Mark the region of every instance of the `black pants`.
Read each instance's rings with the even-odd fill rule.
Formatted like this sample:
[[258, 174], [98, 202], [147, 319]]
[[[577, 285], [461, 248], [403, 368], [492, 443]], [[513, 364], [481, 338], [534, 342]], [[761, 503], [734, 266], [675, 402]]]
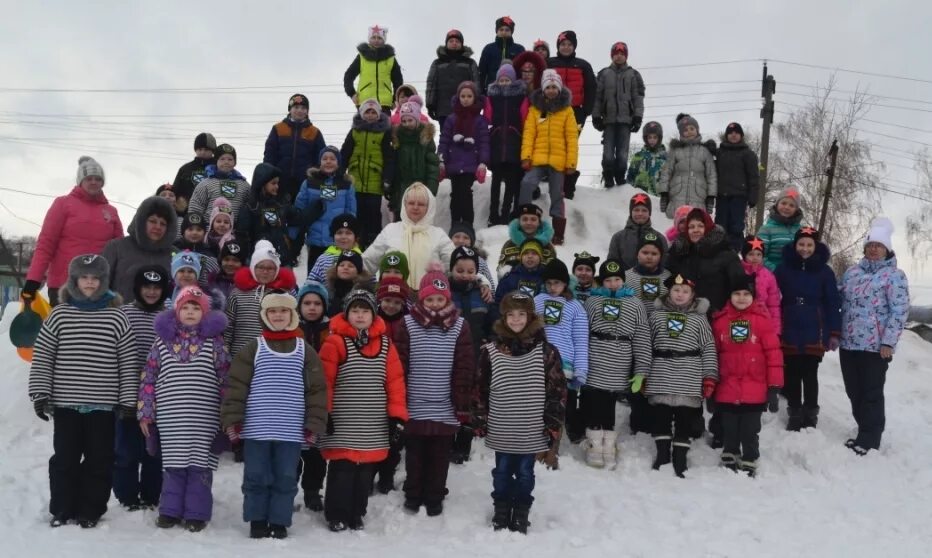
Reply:
[[406, 479], [404, 484], [405, 498], [428, 504], [437, 504], [442, 501], [446, 492], [446, 484], [449, 467], [449, 456], [453, 441], [453, 435], [435, 435], [431, 436], [413, 435], [406, 435]]
[[696, 411], [695, 408], [683, 406], [672, 406], [659, 404], [651, 406], [652, 424], [652, 434], [654, 438], [671, 439], [675, 442], [688, 444]]
[[615, 407], [617, 399], [615, 393], [610, 391], [591, 387], [583, 387], [580, 394], [581, 406], [586, 428], [593, 429], [614, 430], [615, 424]]
[[301, 451], [301, 458], [298, 463], [298, 474], [301, 486], [305, 493], [319, 494], [323, 486], [327, 471], [327, 462], [322, 456], [319, 449], [312, 447]]
[[718, 414], [721, 418], [724, 445], [723, 452], [738, 456], [745, 462], [756, 462], [760, 455], [759, 446], [759, 435], [761, 428], [761, 419], [762, 413], [758, 411], [741, 409], [739, 405], [735, 405], [733, 409], [721, 410]]
[[358, 239], [359, 248], [364, 249], [371, 245], [382, 229], [382, 214], [381, 210], [382, 202], [382, 196], [377, 194], [371, 194], [356, 192], [357, 210], [357, 216], [361, 230]]
[[718, 196], [716, 201], [715, 216], [715, 223], [722, 226], [725, 230], [730, 244], [733, 250], [739, 252], [743, 242], [748, 200], [746, 196]]
[[819, 365], [822, 357], [809, 355], [785, 355], [784, 360], [784, 394], [787, 400], [788, 407], [797, 409], [803, 406], [812, 409], [818, 409], [818, 379], [817, 374]]
[[50, 490], [51, 494], [50, 511], [53, 515], [73, 519], [97, 520], [106, 512], [111, 490], [114, 455], [115, 427], [115, 414], [111, 411], [95, 411], [88, 413], [81, 413], [76, 410], [64, 408], [54, 408], [53, 456], [49, 460]]
[[462, 426], [461, 426], [455, 435], [453, 441], [452, 453], [462, 456], [463, 460], [468, 460], [471, 452], [471, 446], [474, 435], [472, 429]]
[[474, 220], [474, 215], [472, 187], [475, 180], [474, 175], [468, 174], [458, 174], [450, 177], [451, 185], [451, 199], [450, 206], [452, 223], [463, 222], [467, 223], [472, 227]]
[[[321, 255], [325, 252], [328, 247], [322, 246], [315, 246], [307, 245], [307, 269], [311, 270], [319, 257]], [[297, 257], [294, 259], [297, 260]]]
[[885, 408], [884, 387], [889, 361], [881, 358], [879, 353], [862, 351], [841, 350], [840, 359], [843, 378], [847, 395], [851, 403], [853, 416], [858, 426], [858, 432], [855, 442], [864, 449], [879, 449], [881, 439], [885, 426]]
[[390, 440], [389, 447], [388, 457], [384, 460], [375, 464], [373, 468], [373, 482], [377, 473], [380, 483], [393, 483], [395, 474], [398, 466], [401, 460], [401, 449], [406, 445], [402, 438], [397, 443]]
[[[498, 217], [507, 221], [511, 219], [517, 206], [517, 200], [519, 193], [521, 180], [523, 176], [523, 171], [519, 163], [493, 163], [491, 167], [492, 176], [491, 185], [490, 217]], [[501, 201], [501, 210], [499, 206], [502, 182], [505, 184], [504, 197]]]
[[372, 479], [373, 463], [355, 463], [351, 461], [341, 459], [330, 462], [326, 481], [325, 508], [325, 517], [327, 521], [340, 521], [348, 524], [356, 521], [366, 515], [369, 495]]
[[565, 426], [568, 435], [571, 440], [576, 440], [580, 439], [585, 435], [586, 421], [581, 405], [580, 390], [567, 388], [567, 394]]
[[641, 392], [630, 393], [626, 396], [631, 410], [630, 415], [629, 424], [632, 435], [640, 432], [651, 433], [650, 406], [646, 397]]

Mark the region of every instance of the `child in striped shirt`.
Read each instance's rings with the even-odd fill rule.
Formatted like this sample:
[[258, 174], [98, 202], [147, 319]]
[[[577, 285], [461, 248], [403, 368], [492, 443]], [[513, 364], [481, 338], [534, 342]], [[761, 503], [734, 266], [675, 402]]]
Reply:
[[227, 319], [221, 311], [211, 311], [209, 297], [197, 286], [190, 286], [182, 289], [175, 301], [174, 310], [166, 310], [157, 316], [154, 323], [156, 339], [149, 352], [138, 391], [138, 417], [143, 434], [148, 438], [157, 436], [163, 464], [163, 483], [156, 525], [161, 528], [171, 528], [184, 522], [187, 530], [197, 532], [205, 528], [212, 515], [212, 488], [213, 472], [218, 468], [218, 454], [225, 445], [220, 430], [220, 405], [229, 367], [229, 354], [223, 343], [222, 334]]
[[295, 297], [286, 293], [269, 293], [262, 299], [260, 314], [263, 325], [261, 337], [251, 340], [236, 356], [231, 366], [229, 386], [223, 401], [222, 418], [224, 429], [232, 441], [244, 440], [243, 518], [250, 523], [250, 537], [284, 539], [292, 522], [293, 501], [297, 493], [297, 472], [303, 443], [314, 445], [317, 435], [325, 431], [327, 418], [326, 405], [327, 390], [320, 360], [311, 346], [304, 340]]
[[468, 423], [475, 372], [475, 358], [469, 325], [453, 303], [450, 284], [439, 262], [432, 262], [421, 280], [418, 292], [418, 301], [404, 319], [404, 326], [398, 330], [395, 341], [399, 356], [406, 372], [406, 389], [409, 420], [405, 428], [406, 452], [405, 509], [416, 514], [423, 504], [429, 517], [442, 514], [451, 450], [454, 437], [461, 423]]
[[[160, 457], [151, 455], [146, 450], [146, 444], [134, 412], [131, 416], [120, 417], [116, 424], [116, 441], [113, 477], [113, 493], [121, 504], [129, 511], [136, 511], [158, 505], [162, 483], [162, 465]], [[147, 265], [139, 268], [134, 277], [134, 302], [121, 306], [121, 310], [127, 317], [135, 340], [137, 359], [135, 369], [140, 374], [145, 365], [147, 357], [155, 339], [154, 320], [158, 313], [164, 309], [164, 302], [169, 293], [169, 273], [160, 265]]]
[[533, 297], [519, 292], [509, 292], [501, 302], [501, 317], [493, 327], [498, 340], [484, 345], [479, 355], [476, 397], [474, 404], [473, 425], [478, 436], [486, 436], [486, 446], [495, 451], [495, 466], [492, 472], [494, 513], [491, 524], [495, 530], [506, 529], [526, 534], [529, 525], [529, 513], [533, 500], [535, 458], [551, 467], [556, 464], [556, 444], [564, 423], [566, 396], [566, 381], [558, 349], [546, 341], [543, 321], [535, 312]]
[[342, 253], [350, 250], [362, 254], [358, 242], [361, 226], [357, 217], [351, 213], [345, 213], [332, 218], [329, 231], [334, 243], [323, 251], [317, 258], [310, 270], [307, 279], [322, 283], [326, 281], [327, 271], [334, 266], [337, 260]]

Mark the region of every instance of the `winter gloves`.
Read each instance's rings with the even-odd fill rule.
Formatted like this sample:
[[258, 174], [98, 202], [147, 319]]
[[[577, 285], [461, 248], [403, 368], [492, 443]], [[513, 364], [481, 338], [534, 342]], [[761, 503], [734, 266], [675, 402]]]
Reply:
[[716, 385], [716, 380], [712, 378], [703, 378], [702, 387], [702, 394], [704, 399], [710, 399], [714, 393]]
[[767, 408], [770, 413], [777, 413], [779, 410], [779, 399], [778, 397], [780, 389], [779, 387], [772, 386], [768, 388], [767, 399]]
[[528, 171], [532, 168], [532, 164], [531, 160], [527, 159], [521, 161], [521, 166], [524, 171]]
[[660, 203], [659, 207], [661, 212], [665, 212], [669, 204], [669, 193], [660, 193]]
[[396, 418], [389, 418], [389, 443], [396, 446], [401, 443], [401, 442], [405, 427], [404, 421]]
[[641, 391], [643, 383], [645, 376], [644, 374], [636, 374], [630, 379], [631, 389], [631, 393], [637, 393]]
[[600, 132], [603, 132], [605, 128], [604, 123], [604, 117], [598, 116], [592, 116], [592, 124], [595, 129]]
[[240, 441], [240, 436], [242, 432], [242, 424], [238, 423], [226, 428], [225, 432], [232, 443], [236, 443]]
[[630, 128], [630, 133], [635, 133], [639, 131], [642, 124], [643, 118], [640, 116], [633, 116], [631, 121]]
[[49, 419], [47, 415], [49, 400], [49, 396], [42, 394], [36, 394], [31, 397], [33, 403], [34, 411], [38, 418], [44, 421], [48, 421]]
[[706, 212], [710, 215], [713, 213], [715, 205], [716, 198], [712, 196], [707, 196], [705, 200], [705, 204]]
[[304, 440], [309, 446], [313, 446], [316, 442], [317, 438], [317, 434], [305, 428], [304, 433]]
[[21, 293], [24, 298], [29, 300], [34, 299], [37, 292], [41, 286], [41, 284], [34, 280], [27, 280], [24, 285]]

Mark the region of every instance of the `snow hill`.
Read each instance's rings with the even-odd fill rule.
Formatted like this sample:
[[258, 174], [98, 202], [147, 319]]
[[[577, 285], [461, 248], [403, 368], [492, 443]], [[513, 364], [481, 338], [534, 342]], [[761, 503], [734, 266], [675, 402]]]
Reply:
[[[155, 512], [127, 513], [113, 501], [99, 528], [85, 531], [73, 525], [53, 530], [47, 526], [48, 462], [52, 446], [52, 426], [35, 418], [27, 398], [28, 366], [18, 359], [6, 333], [17, 308], [11, 305], [0, 323], [0, 362], [6, 363], [0, 381], [0, 535], [4, 556], [54, 557], [165, 556], [244, 558], [263, 556], [394, 557], [491, 556], [774, 557], [928, 556], [932, 543], [932, 383], [929, 378], [932, 346], [906, 331], [887, 377], [887, 429], [882, 450], [860, 459], [842, 445], [854, 428], [835, 353], [827, 356], [821, 368], [820, 428], [799, 433], [784, 432], [785, 411], [765, 415], [761, 441], [762, 455], [759, 476], [753, 480], [718, 467], [718, 451], [695, 441], [686, 480], [676, 478], [670, 468], [652, 472], [653, 443], [648, 435], [620, 434], [620, 464], [615, 472], [586, 467], [578, 449], [564, 445], [560, 471], [539, 468], [528, 536], [490, 530], [492, 454], [479, 443], [474, 444], [472, 462], [451, 468], [445, 512], [438, 519], [404, 514], [400, 491], [371, 497], [365, 532], [329, 533], [321, 515], [298, 511], [289, 540], [248, 540], [247, 525], [242, 522], [241, 468], [226, 455], [214, 480], [214, 521], [200, 534], [154, 528]], [[631, 189], [627, 186], [609, 191], [580, 188], [576, 200], [568, 203], [568, 245], [558, 250], [569, 264], [573, 253], [584, 248], [604, 257], [610, 235], [625, 222]], [[506, 235], [504, 226], [478, 233], [493, 262]], [[487, 189], [477, 191], [477, 224], [487, 220]], [[449, 185], [441, 194], [440, 226], [449, 225]], [[617, 406], [619, 425], [626, 425], [628, 408]], [[670, 223], [661, 217], [656, 223], [661, 231]], [[404, 474], [402, 465], [395, 483], [400, 488]]]

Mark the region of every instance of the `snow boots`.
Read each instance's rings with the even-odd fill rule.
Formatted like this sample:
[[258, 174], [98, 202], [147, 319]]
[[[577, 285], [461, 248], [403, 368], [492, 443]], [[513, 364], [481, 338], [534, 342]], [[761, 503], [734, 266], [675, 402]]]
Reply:
[[604, 456], [604, 444], [603, 431], [599, 429], [586, 429], [587, 446], [586, 449], [586, 461], [589, 466], [602, 469], [605, 465]]
[[691, 445], [687, 442], [673, 442], [672, 462], [676, 476], [681, 478], [685, 478], [684, 474], [687, 469], [687, 456]]
[[565, 180], [564, 184], [563, 193], [564, 199], [573, 200], [575, 195], [577, 182], [580, 176], [580, 171], [575, 171], [574, 173], [565, 176]]
[[565, 238], [565, 233], [567, 221], [566, 218], [557, 217], [553, 217], [552, 222], [554, 230], [554, 234], [552, 240], [553, 246], [560, 246], [564, 244]]
[[603, 170], [602, 177], [604, 185], [607, 189], [611, 188], [615, 185], [613, 165], [612, 163], [603, 163], [602, 166]]
[[745, 473], [750, 477], [753, 478], [756, 476], [757, 466], [757, 461], [746, 461], [742, 460], [739, 462], [740, 470]]
[[788, 418], [786, 428], [787, 431], [792, 431], [796, 432], [800, 431], [803, 425], [802, 409], [798, 407], [787, 407], [787, 414]]
[[304, 501], [305, 507], [309, 510], [314, 512], [318, 512], [323, 511], [324, 508], [323, 501], [318, 490], [318, 492], [304, 492]]
[[659, 437], [655, 437], [655, 441], [657, 453], [653, 465], [653, 470], [659, 470], [664, 465], [671, 463], [671, 438], [668, 436], [661, 436]]
[[738, 459], [736, 455], [728, 452], [723, 452], [720, 458], [720, 462], [723, 467], [730, 470], [734, 472], [738, 472]]
[[605, 466], [612, 470], [616, 469], [617, 463], [617, 438], [615, 430], [602, 430], [603, 436], [603, 459]]
[[818, 423], [819, 407], [805, 407], [804, 405], [802, 415], [802, 428], [816, 428]]
[[493, 529], [497, 531], [508, 528], [511, 522], [512, 516], [512, 506], [510, 502], [503, 500], [496, 500], [493, 505], [494, 509], [492, 520]]
[[530, 504], [516, 504], [512, 512], [512, 517], [509, 526], [510, 531], [526, 534], [529, 526], [530, 526], [529, 518]]
[[252, 539], [258, 539], [269, 538], [271, 534], [271, 530], [269, 524], [265, 521], [251, 521], [250, 526], [249, 537]]
[[158, 515], [156, 522], [156, 526], [163, 529], [172, 528], [180, 524], [182, 520], [181, 519], [165, 515]]

